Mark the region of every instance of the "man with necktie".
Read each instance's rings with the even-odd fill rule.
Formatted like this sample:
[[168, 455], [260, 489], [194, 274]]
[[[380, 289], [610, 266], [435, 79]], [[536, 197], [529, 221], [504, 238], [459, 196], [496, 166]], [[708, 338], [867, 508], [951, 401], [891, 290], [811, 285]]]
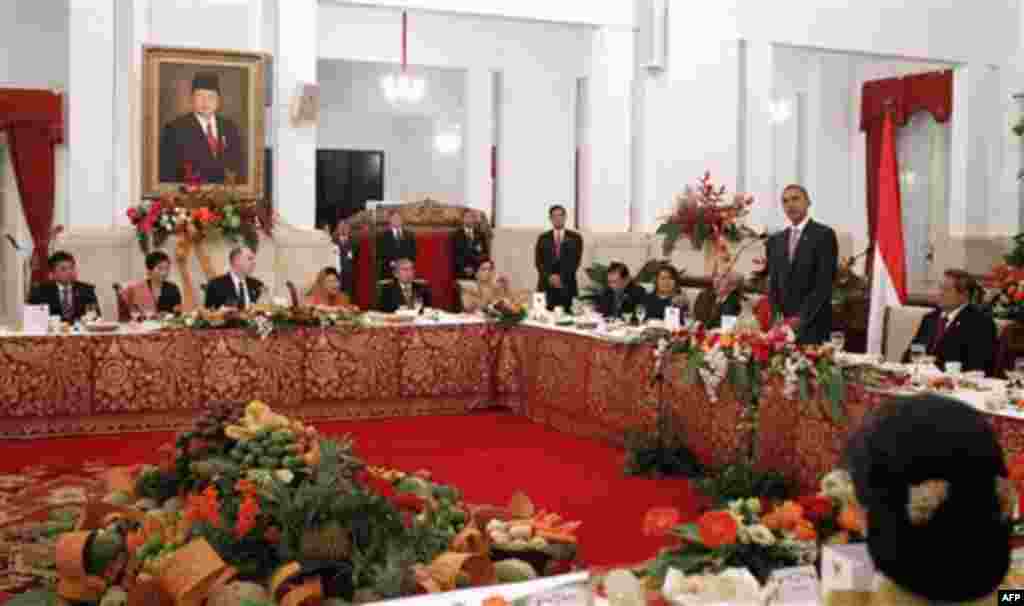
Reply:
[[624, 315], [634, 313], [637, 307], [644, 304], [647, 294], [645, 290], [631, 281], [629, 268], [621, 262], [612, 262], [609, 266], [607, 272], [607, 287], [598, 297], [596, 304], [597, 311], [606, 318], [620, 318]]
[[831, 301], [834, 281], [837, 270], [838, 244], [835, 232], [829, 227], [809, 218], [810, 199], [805, 188], [799, 185], [789, 185], [783, 190], [782, 199], [783, 210], [790, 223], [789, 227], [769, 238], [765, 244], [769, 276], [769, 295], [774, 315], [792, 326], [800, 344], [819, 344], [828, 339], [832, 328], [832, 314]]
[[481, 228], [481, 220], [478, 211], [469, 209], [464, 213], [462, 229], [456, 231], [453, 237], [453, 255], [455, 279], [470, 280], [475, 279], [477, 270], [482, 260], [489, 257], [489, 244]]
[[569, 311], [573, 300], [578, 295], [577, 274], [582, 258], [584, 242], [582, 236], [576, 232], [565, 228], [566, 212], [564, 206], [555, 204], [549, 210], [549, 216], [553, 229], [543, 233], [538, 237], [535, 248], [535, 264], [538, 274], [538, 283], [537, 290], [546, 294], [547, 306], [550, 310], [559, 305]]
[[408, 259], [414, 263], [416, 258], [416, 245], [415, 236], [403, 227], [403, 219], [398, 210], [392, 209], [389, 213], [389, 227], [378, 238], [377, 256], [380, 264], [380, 276], [386, 276], [392, 273], [394, 269], [394, 263], [399, 259]]
[[346, 221], [338, 221], [333, 232], [333, 240], [337, 250], [337, 267], [340, 283], [341, 291], [347, 294], [351, 300], [353, 296], [354, 284], [354, 273], [355, 261], [358, 251], [357, 245], [351, 234], [351, 227]]
[[994, 370], [995, 354], [998, 335], [994, 319], [987, 313], [971, 303], [981, 290], [976, 280], [965, 271], [950, 268], [945, 272], [939, 295], [939, 307], [924, 317], [913, 340], [913, 344], [924, 345], [928, 354], [934, 356], [936, 365], [944, 370], [946, 362], [960, 362], [962, 371], [973, 371], [978, 370], [990, 373]]
[[395, 261], [395, 268], [393, 272], [394, 279], [389, 281], [382, 289], [378, 306], [380, 311], [387, 313], [392, 313], [402, 308], [414, 308], [418, 300], [424, 309], [431, 306], [431, 294], [429, 288], [424, 284], [416, 282], [414, 265], [410, 259], [401, 258]]
[[190, 178], [196, 178], [205, 183], [224, 183], [228, 171], [232, 172], [242, 181], [246, 176], [245, 150], [237, 125], [230, 119], [218, 113], [221, 106], [219, 79], [215, 73], [201, 72], [193, 77], [191, 98], [192, 112], [178, 117], [164, 126], [161, 136], [159, 154], [160, 182], [179, 183], [185, 182]]
[[262, 282], [250, 276], [255, 266], [255, 253], [247, 247], [236, 247], [230, 251], [229, 256], [230, 271], [210, 281], [206, 288], [205, 307], [209, 309], [217, 309], [223, 307], [238, 309], [243, 309], [257, 302], [262, 294], [264, 287]]
[[51, 279], [37, 284], [33, 287], [28, 298], [28, 303], [32, 305], [48, 305], [50, 316], [60, 316], [64, 322], [75, 323], [91, 310], [99, 317], [100, 311], [94, 285], [76, 280], [77, 269], [76, 262], [72, 255], [64, 251], [57, 251], [48, 258]]

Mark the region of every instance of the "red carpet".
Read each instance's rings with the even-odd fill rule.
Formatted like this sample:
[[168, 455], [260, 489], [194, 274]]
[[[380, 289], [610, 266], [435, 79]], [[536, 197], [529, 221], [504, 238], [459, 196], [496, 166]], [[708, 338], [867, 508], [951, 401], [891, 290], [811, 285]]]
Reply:
[[[699, 501], [686, 480], [650, 480], [625, 477], [622, 472], [623, 451], [598, 442], [570, 437], [509, 413], [485, 412], [463, 416], [424, 417], [319, 424], [319, 429], [326, 435], [349, 433], [355, 437], [357, 453], [370, 464], [394, 467], [406, 471], [430, 469], [437, 480], [458, 485], [470, 502], [505, 504], [516, 490], [526, 491], [537, 507], [558, 512], [566, 518], [584, 521], [579, 533], [581, 559], [588, 565], [610, 565], [637, 562], [653, 556], [664, 540], [642, 536], [641, 529], [644, 514], [652, 506], [674, 506], [693, 516]], [[148, 434], [6, 442], [0, 451], [0, 473], [16, 472], [27, 466], [42, 465], [78, 469], [83, 462], [99, 460], [114, 465], [153, 461], [157, 446], [174, 438], [171, 434]]]

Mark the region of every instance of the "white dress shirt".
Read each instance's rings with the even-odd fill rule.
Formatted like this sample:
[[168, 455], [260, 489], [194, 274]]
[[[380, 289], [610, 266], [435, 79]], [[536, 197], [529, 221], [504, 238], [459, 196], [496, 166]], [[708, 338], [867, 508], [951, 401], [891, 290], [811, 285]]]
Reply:
[[219, 134], [217, 130], [216, 120], [214, 116], [205, 117], [200, 114], [196, 113], [195, 116], [199, 122], [204, 134], [212, 133], [215, 139], [219, 140]]

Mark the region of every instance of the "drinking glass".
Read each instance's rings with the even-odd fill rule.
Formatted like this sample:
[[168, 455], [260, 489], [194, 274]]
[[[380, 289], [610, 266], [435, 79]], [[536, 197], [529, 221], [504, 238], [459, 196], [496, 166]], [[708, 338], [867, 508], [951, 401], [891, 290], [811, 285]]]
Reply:
[[85, 306], [85, 312], [83, 318], [87, 324], [92, 322], [98, 318], [98, 307], [94, 304], [89, 304]]
[[921, 365], [924, 357], [925, 357], [927, 350], [923, 344], [912, 344], [910, 348], [910, 355], [911, 361], [914, 367], [914, 383], [918, 386], [920, 383], [920, 379]]
[[634, 320], [633, 316], [634, 316], [633, 312], [623, 312], [623, 318], [624, 322], [628, 325], [632, 325]]
[[1019, 386], [1024, 379], [1024, 358], [1017, 358], [1014, 363], [1013, 370], [1007, 370], [1006, 374], [1012, 385]]
[[421, 313], [424, 305], [423, 297], [419, 296], [415, 296], [413, 302], [414, 310], [417, 314], [417, 315]]
[[575, 316], [581, 316], [584, 312], [584, 305], [582, 299], [577, 297], [573, 299], [571, 307], [572, 314]]
[[833, 346], [837, 352], [843, 352], [845, 347], [845, 333], [842, 331], [833, 331], [830, 335], [830, 341]]
[[645, 321], [647, 313], [646, 306], [642, 305], [636, 306], [635, 312], [637, 319], [639, 325], [643, 325]]
[[132, 322], [138, 324], [143, 314], [142, 309], [138, 306], [133, 305], [130, 310], [130, 315]]

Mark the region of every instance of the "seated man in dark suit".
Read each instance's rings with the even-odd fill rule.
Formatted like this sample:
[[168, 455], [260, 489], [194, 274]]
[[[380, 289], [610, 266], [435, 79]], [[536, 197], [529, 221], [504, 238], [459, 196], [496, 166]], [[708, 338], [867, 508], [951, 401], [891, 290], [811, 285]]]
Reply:
[[718, 274], [713, 279], [712, 288], [703, 290], [698, 296], [694, 306], [694, 318], [709, 329], [720, 328], [722, 316], [729, 316], [738, 317], [742, 310], [742, 276], [734, 272]]
[[479, 212], [470, 209], [465, 212], [463, 220], [463, 228], [456, 231], [453, 236], [454, 260], [454, 274], [456, 279], [467, 280], [475, 280], [477, 270], [482, 260], [489, 257], [489, 243], [481, 227]]
[[983, 371], [989, 374], [994, 370], [994, 365], [997, 337], [997, 330], [993, 318], [985, 311], [976, 307], [971, 303], [979, 289], [977, 281], [965, 271], [952, 269], [945, 272], [939, 296], [939, 308], [925, 316], [913, 340], [913, 344], [925, 345], [929, 355], [933, 355], [937, 366], [944, 369], [946, 361], [960, 362], [962, 371]]
[[431, 295], [429, 287], [415, 281], [415, 270], [411, 259], [402, 258], [395, 261], [394, 279], [388, 282], [382, 289], [378, 306], [380, 311], [387, 313], [392, 313], [402, 308], [415, 308], [418, 299], [424, 308], [431, 306]]
[[48, 305], [50, 316], [60, 316], [64, 322], [75, 323], [91, 310], [99, 317], [100, 311], [94, 285], [76, 280], [77, 270], [76, 261], [72, 255], [63, 251], [57, 251], [48, 258], [51, 280], [37, 284], [31, 289], [27, 304], [36, 305]]
[[258, 301], [264, 288], [263, 282], [249, 276], [255, 267], [255, 254], [249, 247], [235, 247], [229, 253], [230, 272], [213, 279], [206, 286], [205, 307], [209, 309], [217, 309], [223, 307], [242, 309]]
[[598, 296], [596, 308], [599, 313], [607, 318], [616, 318], [621, 317], [625, 314], [632, 314], [638, 305], [643, 305], [647, 297], [647, 293], [643, 288], [632, 283], [630, 279], [630, 273], [628, 267], [620, 262], [614, 262], [609, 265], [607, 273], [607, 288]]
[[402, 215], [396, 210], [390, 210], [389, 215], [389, 228], [379, 236], [377, 246], [377, 256], [380, 262], [380, 276], [390, 275], [394, 269], [393, 264], [399, 259], [407, 259], [414, 263], [416, 258], [416, 245], [415, 236], [403, 227]]

